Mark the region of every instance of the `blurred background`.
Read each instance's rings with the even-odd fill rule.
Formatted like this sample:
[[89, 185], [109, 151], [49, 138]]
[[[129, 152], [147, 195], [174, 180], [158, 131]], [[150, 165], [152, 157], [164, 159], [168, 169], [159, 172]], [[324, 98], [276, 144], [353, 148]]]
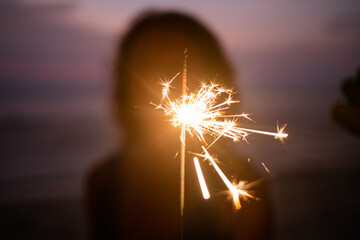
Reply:
[[88, 234], [84, 201], [84, 180], [90, 168], [102, 157], [116, 148], [117, 133], [110, 114], [111, 69], [117, 42], [136, 16], [147, 9], [176, 10], [191, 14], [207, 25], [217, 35], [236, 71], [242, 108], [252, 116], [260, 129], [275, 131], [277, 122], [288, 124], [289, 137], [284, 144], [267, 137], [249, 136], [249, 145], [243, 142], [238, 144], [239, 151], [254, 159], [253, 165], [264, 177], [266, 173], [261, 164], [262, 160], [273, 174], [270, 181], [275, 214], [275, 235], [277, 239], [340, 239], [358, 231], [360, 191], [357, 183], [360, 166], [360, 148], [359, 139], [346, 132], [332, 121], [330, 111], [333, 104], [342, 98], [340, 84], [343, 78], [354, 73], [360, 62], [360, 2], [328, 0], [308, 1], [285, 0], [263, 1], [217, 1], [189, 0], [178, 1], [82, 0], [75, 1], [17, 0], [2, 0], [0, 4], [0, 239], [88, 239]]

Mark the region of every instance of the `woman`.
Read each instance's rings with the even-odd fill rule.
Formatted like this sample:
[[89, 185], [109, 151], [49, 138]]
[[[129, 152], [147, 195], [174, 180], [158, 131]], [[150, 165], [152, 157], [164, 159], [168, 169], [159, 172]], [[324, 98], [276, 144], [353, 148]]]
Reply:
[[[94, 237], [100, 239], [179, 239], [181, 230], [180, 223], [179, 196], [179, 158], [174, 156], [180, 148], [179, 129], [173, 127], [165, 120], [162, 112], [154, 109], [150, 102], [159, 103], [161, 96], [160, 78], [171, 78], [183, 69], [184, 49], [188, 48], [188, 89], [195, 90], [202, 81], [217, 79], [227, 86], [235, 86], [233, 72], [216, 39], [202, 24], [190, 17], [179, 13], [171, 13], [152, 12], [144, 15], [137, 19], [120, 43], [115, 66], [114, 95], [114, 115], [122, 131], [122, 143], [117, 153], [101, 162], [91, 173], [88, 180], [88, 195], [90, 215]], [[194, 169], [191, 161], [187, 161], [186, 168], [185, 201], [183, 239], [266, 239], [270, 238], [269, 210], [263, 185], [259, 185], [255, 191], [260, 200], [243, 204], [243, 209], [235, 213], [226, 193], [215, 194], [226, 189], [218, 177], [210, 168], [204, 170], [212, 196], [209, 200], [203, 200]], [[258, 177], [243, 159], [230, 152], [227, 141], [217, 143], [214, 151], [240, 179], [249, 181], [256, 180]], [[171, 91], [174, 96], [181, 96], [181, 78], [173, 82]], [[199, 146], [195, 138], [188, 136], [187, 145], [198, 150]], [[185, 159], [192, 159], [190, 153]]]

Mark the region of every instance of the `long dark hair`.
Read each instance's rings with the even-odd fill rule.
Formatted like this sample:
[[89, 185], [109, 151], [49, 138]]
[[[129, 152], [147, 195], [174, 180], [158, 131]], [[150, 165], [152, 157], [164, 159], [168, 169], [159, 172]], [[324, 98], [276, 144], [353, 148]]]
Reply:
[[[117, 118], [126, 124], [131, 116], [131, 102], [132, 86], [139, 83], [149, 89], [157, 83], [148, 79], [140, 79], [143, 72], [150, 72], [152, 80], [158, 81], [160, 77], [171, 77], [182, 70], [183, 52], [186, 47], [189, 53], [188, 64], [189, 87], [198, 86], [199, 81], [191, 81], [192, 78], [196, 79], [207, 78], [216, 78], [221, 79], [222, 84], [234, 86], [233, 82], [234, 78], [232, 69], [221, 48], [215, 36], [202, 24], [197, 20], [187, 15], [175, 12], [156, 12], [152, 11], [144, 14], [137, 18], [120, 42], [114, 68], [114, 85], [113, 98], [114, 106]], [[152, 36], [156, 41], [148, 41], [148, 36]], [[156, 52], [149, 55], [148, 51], [156, 51]]]

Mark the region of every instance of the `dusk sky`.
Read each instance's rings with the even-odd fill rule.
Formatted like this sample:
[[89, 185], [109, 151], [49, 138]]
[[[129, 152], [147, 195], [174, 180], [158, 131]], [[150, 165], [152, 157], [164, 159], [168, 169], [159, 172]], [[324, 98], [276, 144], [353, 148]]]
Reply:
[[[135, 17], [143, 11], [151, 9], [178, 10], [192, 14], [209, 26], [217, 34], [228, 54], [231, 58], [254, 56], [300, 51], [310, 54], [315, 51], [324, 58], [350, 51], [359, 50], [358, 44], [360, 40], [360, 5], [358, 1], [290, 1], [280, 0], [272, 1], [270, 5], [260, 1], [132, 1], [101, 0], [83, 1], [61, 1], [27, 0], [11, 1], [6, 0], [0, 2], [0, 76], [11, 78], [58, 79], [67, 80], [82, 79], [91, 80], [105, 78], [107, 70], [104, 66], [109, 67], [112, 60], [111, 52], [114, 48], [114, 44]], [[341, 61], [348, 61], [352, 56], [347, 54], [347, 59], [337, 59]]]

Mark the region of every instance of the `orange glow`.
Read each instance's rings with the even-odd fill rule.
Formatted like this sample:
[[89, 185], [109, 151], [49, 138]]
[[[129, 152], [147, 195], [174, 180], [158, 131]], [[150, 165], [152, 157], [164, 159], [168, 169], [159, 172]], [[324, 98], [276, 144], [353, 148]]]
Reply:
[[[181, 98], [172, 101], [169, 96], [170, 88], [171, 84], [179, 74], [178, 74], [168, 82], [162, 82], [162, 100], [159, 105], [153, 104], [158, 109], [162, 109], [169, 118], [169, 121], [176, 127], [184, 127], [187, 132], [192, 136], [197, 136], [199, 140], [207, 144], [205, 140], [205, 135], [210, 135], [215, 139], [210, 145], [216, 142], [221, 137], [226, 137], [230, 138], [234, 141], [238, 141], [240, 139], [246, 140], [246, 137], [251, 133], [269, 135], [282, 140], [288, 136], [284, 131], [286, 124], [281, 128], [278, 127], [278, 132], [270, 132], [239, 127], [238, 122], [239, 118], [251, 120], [246, 113], [234, 115], [227, 115], [223, 113], [234, 103], [238, 103], [238, 101], [232, 99], [233, 92], [229, 89], [225, 89], [218, 84], [210, 83], [209, 85], [203, 84], [199, 90], [188, 95], [184, 94]], [[219, 102], [219, 99], [226, 99], [224, 100]]]
[[[180, 192], [180, 196], [181, 216], [183, 216], [184, 201], [185, 157], [185, 143], [186, 133], [196, 137], [208, 147], [201, 146], [205, 154], [194, 154], [208, 159], [231, 193], [235, 209], [237, 210], [241, 209], [241, 205], [240, 198], [247, 200], [249, 198], [256, 198], [247, 192], [245, 184], [241, 181], [237, 184], [233, 185], [221, 170], [207, 150], [209, 148], [222, 137], [230, 138], [234, 141], [241, 139], [245, 141], [247, 136], [251, 133], [255, 133], [272, 136], [282, 141], [289, 135], [284, 132], [286, 125], [281, 127], [277, 126], [277, 132], [272, 132], [243, 128], [238, 125], [238, 120], [241, 118], [251, 120], [246, 113], [235, 115], [226, 115], [225, 112], [233, 103], [239, 102], [232, 99], [233, 91], [229, 89], [225, 89], [218, 84], [211, 83], [202, 85], [200, 89], [192, 93], [187, 94], [186, 89], [186, 60], [184, 61], [183, 84], [183, 93], [181, 97], [172, 101], [169, 96], [171, 84], [179, 74], [179, 73], [168, 82], [162, 82], [162, 98], [160, 104], [152, 104], [156, 106], [156, 109], [162, 109], [174, 127], [181, 127], [181, 148], [180, 157], [181, 167], [180, 179], [181, 183]], [[194, 157], [194, 162], [200, 185], [204, 198], [208, 199], [210, 196], [200, 166], [198, 159]], [[204, 136], [212, 136], [212, 141], [209, 145]], [[263, 163], [266, 170], [269, 171]]]

